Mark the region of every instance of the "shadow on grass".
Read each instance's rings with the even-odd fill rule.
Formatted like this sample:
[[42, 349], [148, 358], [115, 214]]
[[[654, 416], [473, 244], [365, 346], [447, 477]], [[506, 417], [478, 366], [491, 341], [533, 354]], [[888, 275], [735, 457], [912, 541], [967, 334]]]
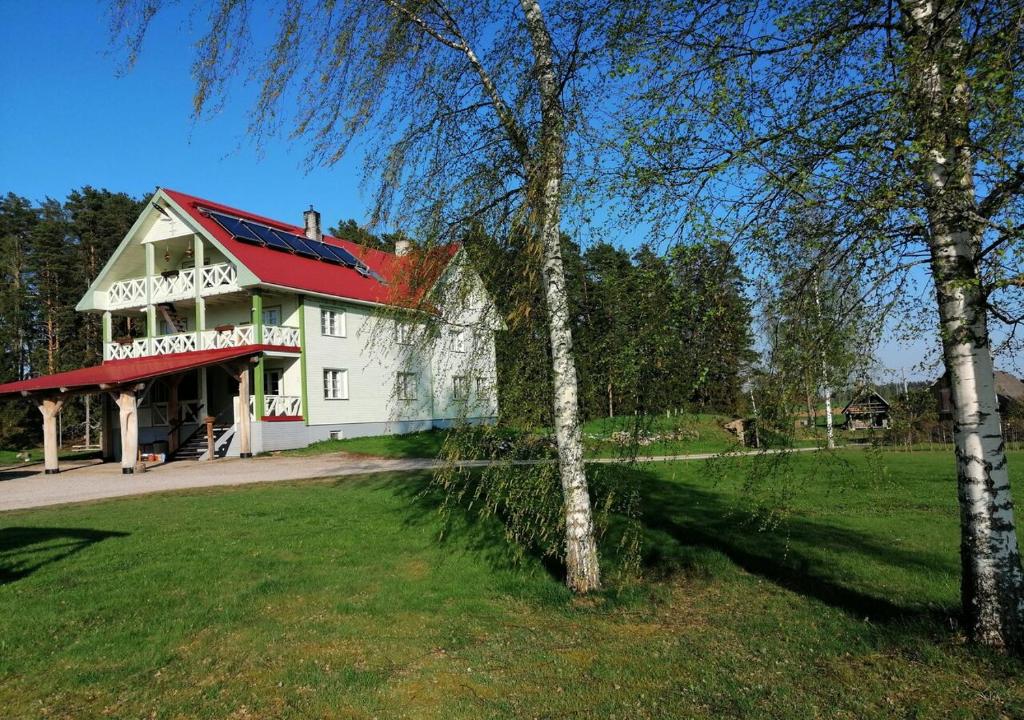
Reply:
[[114, 537], [125, 537], [129, 533], [78, 528], [9, 527], [0, 529], [0, 585], [11, 583], [28, 576], [47, 565], [64, 560], [103, 540]]
[[690, 548], [705, 548], [722, 554], [737, 566], [776, 585], [832, 606], [860, 619], [868, 618], [874, 621], [941, 621], [956, 609], [903, 605], [858, 589], [848, 582], [843, 582], [836, 564], [827, 562], [828, 556], [856, 556], [884, 572], [884, 566], [928, 572], [948, 571], [948, 563], [940, 555], [908, 551], [895, 547], [883, 537], [804, 518], [792, 517], [785, 521], [785, 529], [763, 532], [745, 523], [743, 516], [726, 496], [681, 483], [668, 481], [648, 472], [636, 470], [643, 504], [643, 522], [645, 530], [645, 567], [655, 571], [686, 570], [693, 557]]
[[[784, 529], [760, 531], [746, 523], [732, 496], [665, 479], [642, 467], [619, 468], [638, 489], [641, 497], [642, 563], [646, 577], [669, 577], [681, 573], [716, 573], [704, 550], [719, 553], [735, 566], [776, 585], [838, 609], [858, 619], [879, 622], [923, 622], [940, 628], [945, 620], [958, 612], [958, 608], [904, 604], [857, 587], [858, 576], [844, 576], [832, 558], [852, 558], [869, 572], [885, 573], [887, 568], [933, 573], [949, 571], [948, 560], [938, 554], [908, 551], [895, 546], [882, 535], [837, 526], [827, 522], [798, 517], [787, 518]], [[524, 558], [539, 564], [559, 582], [564, 580], [564, 568], [559, 562], [528, 551], [518, 553], [509, 548], [502, 525], [493, 517], [485, 518], [463, 506], [453, 513], [443, 541], [476, 553], [495, 568], [509, 568]], [[428, 472], [388, 485], [406, 501], [406, 523], [438, 522], [438, 511], [444, 499], [439, 491], [429, 486]], [[603, 542], [602, 554], [608, 573], [623, 526], [615, 522]]]

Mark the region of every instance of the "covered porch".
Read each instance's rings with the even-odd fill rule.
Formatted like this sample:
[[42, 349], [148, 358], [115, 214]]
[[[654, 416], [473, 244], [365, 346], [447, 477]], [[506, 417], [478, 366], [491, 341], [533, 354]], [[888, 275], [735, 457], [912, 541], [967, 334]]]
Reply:
[[278, 418], [301, 422], [301, 397], [281, 394], [287, 388], [300, 389], [287, 376], [298, 375], [298, 352], [283, 351], [280, 346], [250, 345], [197, 352], [105, 362], [101, 365], [0, 385], [0, 397], [20, 396], [33, 403], [42, 415], [45, 474], [59, 473], [57, 420], [66, 401], [72, 396], [98, 393], [106, 398], [102, 436], [104, 459], [119, 458], [123, 474], [134, 474], [142, 449], [163, 451], [166, 458], [175, 454], [186, 440], [204, 444], [204, 459], [216, 458], [214, 427], [223, 422], [232, 426], [232, 446], [242, 458], [253, 455], [253, 421]]

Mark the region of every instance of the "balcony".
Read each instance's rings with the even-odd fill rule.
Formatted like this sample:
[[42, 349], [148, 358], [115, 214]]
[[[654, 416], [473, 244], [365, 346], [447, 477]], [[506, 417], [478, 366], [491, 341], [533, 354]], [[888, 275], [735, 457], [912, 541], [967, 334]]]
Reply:
[[[257, 344], [254, 325], [246, 324], [218, 329], [179, 333], [148, 338], [135, 338], [129, 342], [115, 341], [104, 344], [104, 360], [119, 360], [232, 347]], [[300, 347], [300, 333], [297, 327], [264, 325], [262, 344], [292, 347]]]
[[237, 281], [237, 270], [229, 262], [181, 270], [163, 275], [134, 278], [113, 282], [107, 293], [107, 310], [143, 307], [149, 303], [156, 304], [179, 301], [196, 297], [196, 278], [198, 270], [200, 285], [200, 294], [204, 297], [233, 292], [240, 290]]

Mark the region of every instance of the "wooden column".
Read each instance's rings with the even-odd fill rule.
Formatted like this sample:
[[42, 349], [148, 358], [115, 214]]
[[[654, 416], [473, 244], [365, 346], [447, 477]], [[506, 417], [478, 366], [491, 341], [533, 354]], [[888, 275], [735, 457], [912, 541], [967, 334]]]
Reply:
[[44, 474], [59, 474], [57, 419], [64, 401], [59, 399], [46, 398], [38, 401], [38, 406], [43, 418], [44, 452]]
[[209, 461], [213, 460], [215, 456], [214, 423], [216, 418], [212, 416], [206, 416], [204, 422], [206, 427], [207, 453], [206, 460]]
[[252, 457], [251, 446], [251, 427], [249, 405], [251, 368], [248, 362], [242, 366], [238, 376], [239, 384], [239, 411], [238, 424], [240, 457], [245, 458]]
[[118, 392], [111, 394], [119, 408], [119, 413], [121, 440], [121, 458], [122, 474], [133, 474], [138, 458], [138, 423], [136, 390], [132, 389], [122, 389]]

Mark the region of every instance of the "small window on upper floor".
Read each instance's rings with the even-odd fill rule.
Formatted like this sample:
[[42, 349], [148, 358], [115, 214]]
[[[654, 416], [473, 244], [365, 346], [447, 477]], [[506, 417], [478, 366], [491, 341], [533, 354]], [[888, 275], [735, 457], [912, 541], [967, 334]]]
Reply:
[[452, 351], [460, 353], [466, 353], [466, 341], [467, 331], [462, 328], [456, 328], [451, 331], [451, 347]]
[[415, 327], [412, 323], [400, 321], [396, 321], [395, 328], [395, 332], [396, 342], [401, 345], [409, 345], [413, 344], [414, 340]]
[[321, 334], [325, 336], [338, 337], [346, 337], [346, 313], [342, 310], [335, 308], [321, 307]]
[[263, 308], [262, 315], [262, 325], [281, 326], [281, 306], [272, 306]]

